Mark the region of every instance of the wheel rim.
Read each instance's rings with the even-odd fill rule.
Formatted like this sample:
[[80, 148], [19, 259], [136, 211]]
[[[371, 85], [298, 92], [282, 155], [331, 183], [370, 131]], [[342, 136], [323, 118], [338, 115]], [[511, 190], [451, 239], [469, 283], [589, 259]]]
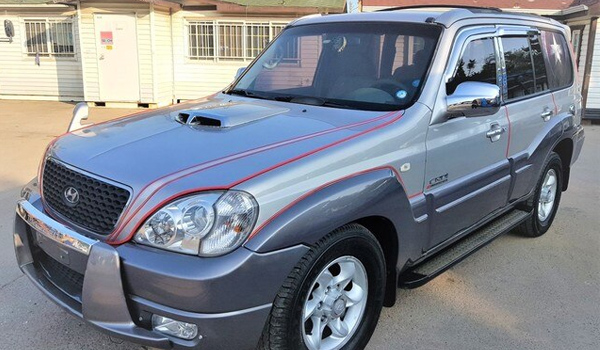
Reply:
[[305, 345], [312, 350], [333, 350], [342, 348], [352, 337], [356, 331], [366, 308], [368, 292], [368, 280], [366, 271], [363, 265], [357, 258], [350, 256], [343, 256], [330, 263], [320, 272], [310, 288], [303, 307], [302, 332]]
[[538, 216], [539, 220], [543, 222], [547, 220], [551, 214], [554, 207], [554, 204], [557, 192], [557, 175], [555, 169], [550, 169], [546, 174], [540, 190], [541, 191], [538, 203]]

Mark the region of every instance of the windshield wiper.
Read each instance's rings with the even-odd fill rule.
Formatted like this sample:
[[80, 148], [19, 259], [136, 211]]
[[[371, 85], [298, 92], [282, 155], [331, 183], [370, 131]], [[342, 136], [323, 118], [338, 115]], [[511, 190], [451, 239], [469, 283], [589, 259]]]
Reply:
[[318, 97], [304, 96], [293, 96], [289, 95], [273, 96], [269, 96], [260, 94], [250, 91], [243, 89], [234, 89], [226, 92], [227, 94], [234, 95], [239, 95], [247, 97], [261, 99], [295, 103], [302, 104], [317, 106], [321, 106], [339, 108], [356, 109], [356, 107], [326, 99]]
[[284, 102], [288, 102], [294, 98], [293, 96], [271, 96], [260, 94], [258, 94], [254, 92], [243, 89], [234, 89], [226, 92], [226, 94], [235, 95], [239, 95], [247, 97], [260, 99], [280, 101]]
[[289, 102], [303, 104], [318, 106], [332, 107], [337, 108], [343, 108], [356, 109], [355, 107], [346, 104], [335, 102], [331, 100], [326, 99], [317, 97], [304, 97], [298, 96], [300, 97], [294, 97], [289, 100]]
[[266, 96], [260, 95], [250, 91], [243, 89], [234, 89], [226, 92], [226, 94], [235, 95], [239, 95], [252, 98], [265, 99], [270, 99]]

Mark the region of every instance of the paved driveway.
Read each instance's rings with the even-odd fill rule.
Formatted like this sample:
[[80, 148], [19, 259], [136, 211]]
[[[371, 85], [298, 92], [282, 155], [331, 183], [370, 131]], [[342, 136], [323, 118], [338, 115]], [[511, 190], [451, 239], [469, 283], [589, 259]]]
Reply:
[[[561, 209], [551, 230], [540, 239], [526, 239], [509, 234], [504, 236], [422, 288], [410, 291], [399, 291], [397, 306], [384, 310], [369, 349], [520, 349], [600, 349], [600, 176], [600, 126], [586, 126], [587, 141], [579, 162], [574, 167], [569, 191], [562, 198]], [[18, 101], [0, 101], [0, 336], [0, 349], [142, 349], [137, 345], [110, 338], [64, 312], [43, 296], [18, 270], [13, 253], [11, 231], [15, 202], [21, 185], [33, 177], [45, 146], [53, 137], [62, 133], [68, 124], [72, 105], [61, 103]], [[124, 114], [126, 110], [93, 109], [91, 120], [98, 121]]]

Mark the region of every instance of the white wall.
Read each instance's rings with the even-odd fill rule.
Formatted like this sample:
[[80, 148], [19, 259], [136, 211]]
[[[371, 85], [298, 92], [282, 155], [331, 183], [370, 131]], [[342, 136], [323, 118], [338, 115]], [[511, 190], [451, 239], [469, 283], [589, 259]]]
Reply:
[[152, 56], [154, 60], [154, 78], [156, 101], [161, 104], [167, 104], [172, 103], [174, 98], [173, 83], [173, 48], [171, 40], [172, 31], [171, 20], [171, 16], [168, 8], [161, 8], [154, 5], [152, 19], [153, 27], [152, 31], [153, 43], [153, 52]]
[[600, 34], [597, 27], [594, 48], [593, 60], [588, 95], [587, 104], [586, 108], [600, 109]]
[[[74, 11], [66, 9], [62, 10], [30, 12], [11, 10], [0, 13], [0, 22], [11, 19], [15, 28], [15, 36], [12, 43], [0, 42], [0, 99], [26, 99], [76, 101], [82, 100], [84, 95], [81, 62], [79, 55], [77, 22]], [[75, 50], [75, 57], [69, 58], [40, 57], [40, 66], [36, 65], [35, 57], [26, 55], [25, 42], [25, 33], [23, 19], [28, 18], [64, 18], [66, 17], [73, 18]], [[5, 37], [2, 29], [0, 37]]]

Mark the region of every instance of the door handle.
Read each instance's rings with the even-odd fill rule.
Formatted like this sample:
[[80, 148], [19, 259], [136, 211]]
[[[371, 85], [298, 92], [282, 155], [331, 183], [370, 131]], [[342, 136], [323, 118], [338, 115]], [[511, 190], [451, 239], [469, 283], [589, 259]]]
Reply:
[[542, 113], [540, 115], [545, 122], [549, 121], [552, 116], [553, 116], [553, 112], [551, 108], [546, 107]]
[[494, 123], [490, 125], [490, 130], [486, 133], [486, 137], [490, 139], [492, 141], [490, 142], [495, 142], [499, 140], [504, 132], [506, 131], [504, 127], [501, 127], [498, 123]]

